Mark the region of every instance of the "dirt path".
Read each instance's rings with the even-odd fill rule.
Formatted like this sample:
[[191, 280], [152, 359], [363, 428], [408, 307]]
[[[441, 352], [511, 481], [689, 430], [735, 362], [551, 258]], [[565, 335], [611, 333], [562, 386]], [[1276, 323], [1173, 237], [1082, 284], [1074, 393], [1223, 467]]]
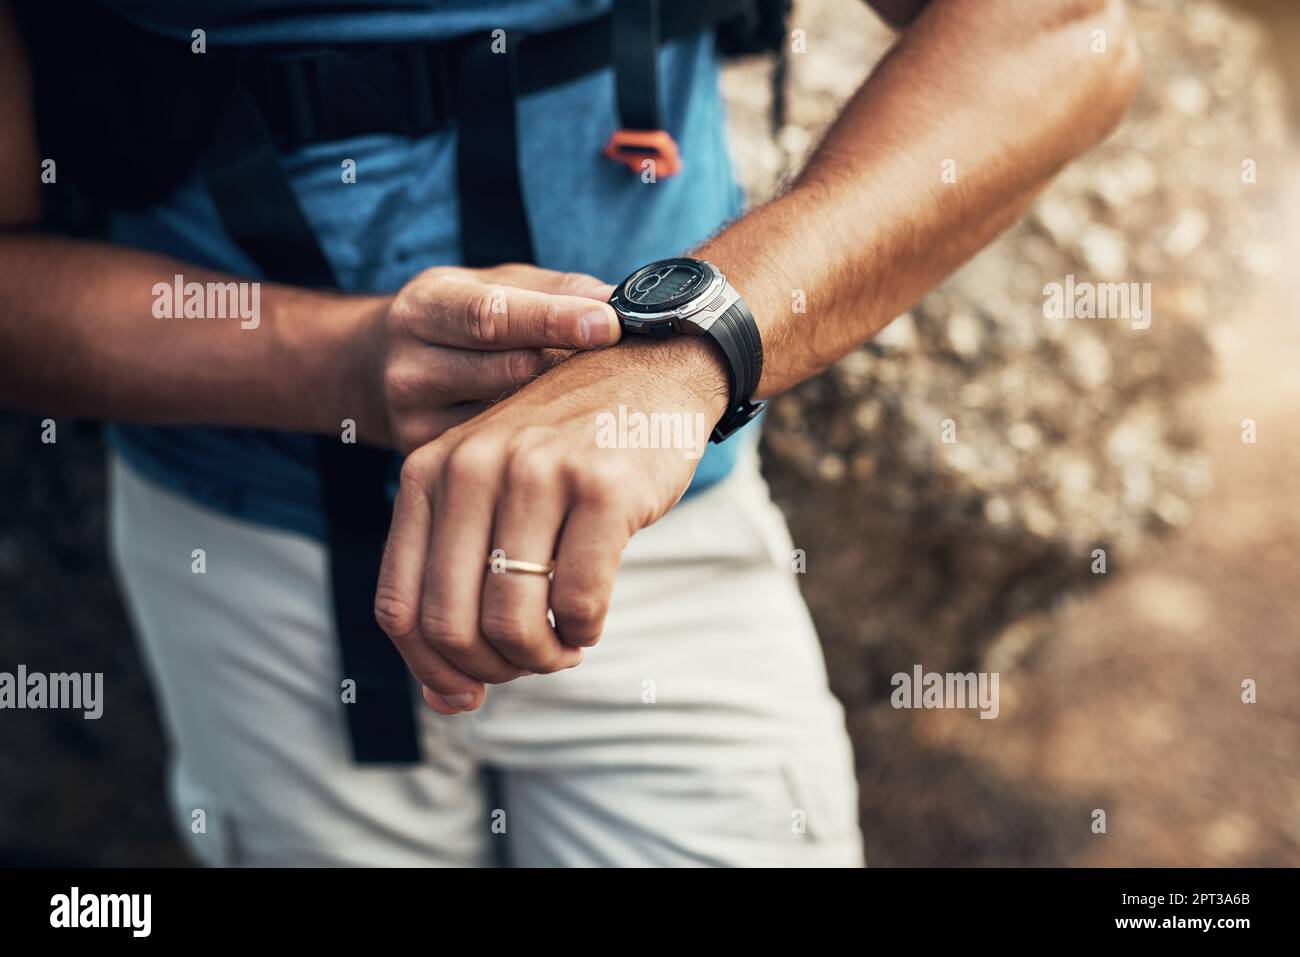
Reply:
[[[996, 770], [1008, 793], [1034, 795], [1034, 804], [1053, 809], [1035, 822], [1037, 847], [1019, 854], [1004, 847], [987, 847], [970, 862], [1063, 863], [1077, 865], [1300, 865], [1300, 596], [1300, 288], [1300, 275], [1295, 270], [1261, 286], [1259, 299], [1225, 321], [1219, 381], [1200, 404], [1215, 483], [1185, 530], [1135, 568], [1121, 568], [1123, 556], [1111, 557], [1115, 583], [1062, 611], [1042, 652], [1002, 682], [1002, 718], [989, 722], [967, 722], [936, 712], [922, 735], [966, 761]], [[1300, 215], [1291, 215], [1284, 263], [1300, 264]], [[1288, 210], [1300, 211], [1300, 149], [1291, 165]], [[1242, 682], [1250, 678], [1258, 685], [1258, 703], [1242, 703]], [[1241, 422], [1249, 417], [1257, 426], [1257, 443], [1243, 444]], [[1092, 811], [1106, 810], [1107, 833], [1092, 834]]]

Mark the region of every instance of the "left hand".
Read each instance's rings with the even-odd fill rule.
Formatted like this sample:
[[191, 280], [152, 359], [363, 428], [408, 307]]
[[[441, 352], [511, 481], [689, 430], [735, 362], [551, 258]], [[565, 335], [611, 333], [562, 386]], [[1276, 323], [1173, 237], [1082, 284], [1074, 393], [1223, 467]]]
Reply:
[[[376, 595], [376, 618], [425, 688], [426, 702], [442, 714], [475, 709], [482, 703], [486, 683], [505, 682], [529, 673], [549, 673], [574, 667], [601, 635], [621, 554], [633, 533], [662, 517], [686, 491], [711, 428], [725, 411], [727, 380], [720, 360], [706, 341], [682, 338], [655, 342], [628, 342], [616, 349], [578, 355], [474, 419], [453, 428], [411, 454], [405, 462]], [[618, 420], [620, 404], [630, 413], [680, 413], [701, 431], [694, 448], [623, 448], [599, 441], [602, 412]], [[556, 563], [553, 575], [490, 571], [487, 560], [495, 548], [511, 559]]]

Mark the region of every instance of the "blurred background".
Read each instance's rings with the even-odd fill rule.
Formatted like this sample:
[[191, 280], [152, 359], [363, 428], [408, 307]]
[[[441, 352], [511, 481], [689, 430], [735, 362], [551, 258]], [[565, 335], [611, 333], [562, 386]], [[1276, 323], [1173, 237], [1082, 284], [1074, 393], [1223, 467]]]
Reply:
[[[868, 861], [871, 865], [1298, 865], [1300, 852], [1300, 421], [1300, 5], [1293, 0], [1136, 0], [1130, 3], [1144, 57], [1143, 92], [1116, 135], [1064, 172], [1020, 224], [870, 344], [775, 404], [764, 434], [765, 470], [808, 564], [802, 580], [855, 741]], [[60, 422], [57, 446], [39, 445], [39, 418], [0, 411], [0, 670], [104, 671], [117, 720], [83, 721], [79, 712], [6, 711], [0, 737], [0, 864], [164, 865], [186, 863], [163, 804], [163, 743], [151, 696], [105, 561], [103, 450], [96, 426]], [[806, 32], [807, 53], [790, 55], [786, 120], [774, 138], [770, 126], [770, 62], [738, 63], [726, 75], [737, 160], [752, 198], [762, 199], [793, 171], [890, 41], [870, 12], [851, 0], [798, 0], [791, 25]], [[1000, 674], [1000, 715], [892, 709], [890, 676], [920, 663], [928, 671], [994, 670]], [[1042, 287], [1070, 275], [1088, 282], [1151, 282], [1154, 319], [1145, 331], [1114, 320], [1046, 320]], [[1092, 833], [1093, 809], [1106, 810], [1107, 833]], [[1242, 703], [1244, 680], [1258, 683], [1258, 703]], [[956, 422], [958, 442], [941, 442], [943, 420]], [[1106, 550], [1106, 574], [1093, 573], [1095, 549]], [[1254, 420], [1258, 441], [1242, 442], [1244, 419]]]

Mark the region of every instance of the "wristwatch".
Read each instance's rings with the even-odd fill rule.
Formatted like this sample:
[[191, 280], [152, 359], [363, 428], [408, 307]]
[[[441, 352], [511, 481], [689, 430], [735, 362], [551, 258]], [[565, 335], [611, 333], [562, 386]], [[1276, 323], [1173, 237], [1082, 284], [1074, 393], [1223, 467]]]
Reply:
[[745, 301], [716, 266], [704, 260], [680, 257], [656, 261], [639, 268], [618, 285], [609, 301], [619, 318], [624, 334], [664, 338], [680, 335], [703, 335], [712, 340], [724, 355], [729, 374], [729, 404], [726, 412], [713, 429], [711, 441], [720, 443], [763, 410], [764, 403], [749, 401], [760, 381], [762, 368], [762, 348], [759, 330]]

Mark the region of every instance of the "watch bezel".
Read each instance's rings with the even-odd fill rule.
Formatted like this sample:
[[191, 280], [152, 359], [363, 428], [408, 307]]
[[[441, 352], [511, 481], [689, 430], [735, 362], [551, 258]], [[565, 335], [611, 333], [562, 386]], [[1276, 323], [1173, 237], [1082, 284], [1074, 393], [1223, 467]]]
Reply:
[[[692, 315], [701, 311], [719, 295], [726, 283], [725, 277], [717, 267], [706, 260], [689, 257], [670, 257], [646, 264], [636, 270], [619, 283], [608, 301], [625, 323], [636, 325], [672, 319], [676, 331], [695, 331], [686, 327]], [[695, 292], [689, 292], [648, 309], [631, 302], [626, 296], [626, 288], [647, 272], [664, 266], [684, 262], [701, 267], [706, 276], [705, 284]]]

